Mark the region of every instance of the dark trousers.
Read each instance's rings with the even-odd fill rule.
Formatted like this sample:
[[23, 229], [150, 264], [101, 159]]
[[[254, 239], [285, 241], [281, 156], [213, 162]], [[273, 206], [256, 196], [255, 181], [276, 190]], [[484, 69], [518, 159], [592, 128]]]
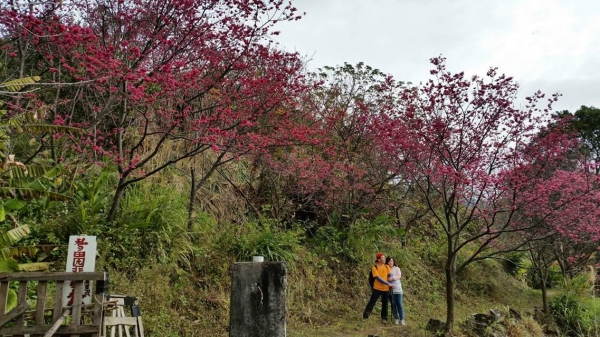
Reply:
[[378, 299], [381, 297], [382, 303], [381, 315], [381, 319], [387, 321], [388, 315], [388, 300], [389, 296], [387, 291], [382, 291], [373, 289], [370, 299], [365, 309], [363, 314], [363, 318], [368, 318], [372, 311]]

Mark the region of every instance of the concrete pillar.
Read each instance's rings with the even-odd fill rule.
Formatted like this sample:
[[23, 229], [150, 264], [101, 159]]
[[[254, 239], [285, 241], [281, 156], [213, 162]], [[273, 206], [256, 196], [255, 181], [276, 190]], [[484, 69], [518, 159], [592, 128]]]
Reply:
[[229, 336], [234, 337], [286, 337], [285, 307], [286, 267], [284, 262], [265, 262], [261, 263], [249, 262], [239, 262], [234, 264], [232, 276], [232, 285], [230, 307], [230, 323]]

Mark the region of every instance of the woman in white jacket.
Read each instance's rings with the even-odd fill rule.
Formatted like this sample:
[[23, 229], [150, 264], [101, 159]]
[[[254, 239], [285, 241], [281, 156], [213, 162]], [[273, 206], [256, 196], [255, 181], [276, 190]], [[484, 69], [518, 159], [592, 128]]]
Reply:
[[386, 264], [390, 267], [391, 271], [388, 277], [388, 281], [394, 285], [394, 289], [390, 289], [391, 304], [392, 308], [392, 313], [394, 320], [394, 325], [406, 325], [405, 321], [403, 305], [403, 291], [401, 283], [402, 272], [392, 257], [387, 257]]

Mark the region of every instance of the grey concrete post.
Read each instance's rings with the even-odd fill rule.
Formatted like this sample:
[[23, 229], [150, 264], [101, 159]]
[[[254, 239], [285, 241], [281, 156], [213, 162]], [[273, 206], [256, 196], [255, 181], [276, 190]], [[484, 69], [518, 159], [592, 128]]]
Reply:
[[284, 262], [266, 262], [262, 263], [248, 262], [239, 262], [234, 264], [232, 276], [232, 285], [230, 307], [230, 322], [229, 337], [286, 337], [285, 307], [286, 267]]

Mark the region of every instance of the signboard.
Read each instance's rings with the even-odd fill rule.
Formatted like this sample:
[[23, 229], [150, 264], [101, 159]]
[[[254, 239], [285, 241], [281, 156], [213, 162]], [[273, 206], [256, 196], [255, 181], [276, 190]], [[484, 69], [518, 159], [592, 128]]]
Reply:
[[[89, 236], [82, 235], [78, 236], [70, 236], [69, 241], [67, 260], [66, 268], [66, 272], [91, 272], [95, 271], [96, 250], [97, 244], [95, 236]], [[63, 300], [63, 306], [69, 306], [73, 305], [73, 295], [75, 283], [72, 280], [69, 287], [64, 287]], [[84, 281], [83, 300], [83, 304], [90, 304], [92, 300], [90, 285], [89, 281]]]

